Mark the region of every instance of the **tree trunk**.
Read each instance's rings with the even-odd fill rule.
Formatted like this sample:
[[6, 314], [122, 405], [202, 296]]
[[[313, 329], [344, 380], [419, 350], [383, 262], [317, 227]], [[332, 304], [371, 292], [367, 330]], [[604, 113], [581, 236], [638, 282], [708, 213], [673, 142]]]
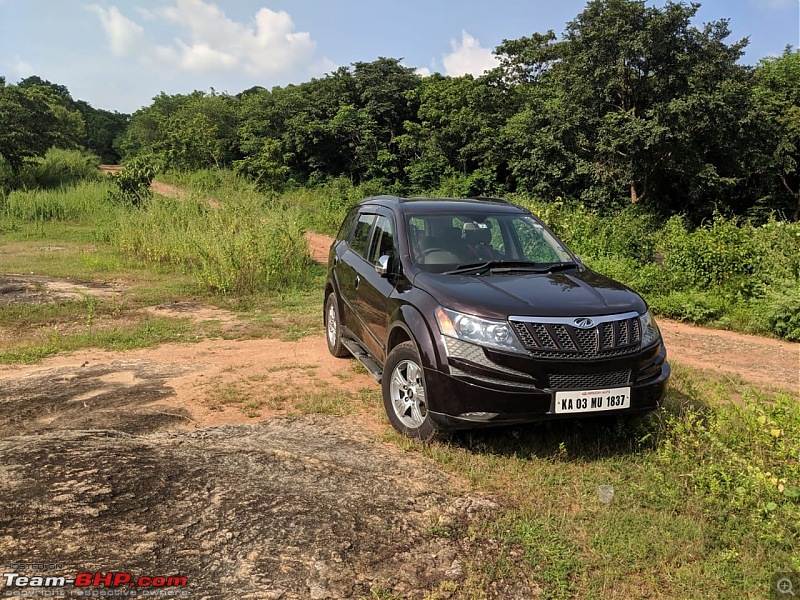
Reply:
[[637, 204], [641, 198], [636, 188], [636, 184], [632, 182], [630, 187], [631, 199], [631, 203], [633, 204]]

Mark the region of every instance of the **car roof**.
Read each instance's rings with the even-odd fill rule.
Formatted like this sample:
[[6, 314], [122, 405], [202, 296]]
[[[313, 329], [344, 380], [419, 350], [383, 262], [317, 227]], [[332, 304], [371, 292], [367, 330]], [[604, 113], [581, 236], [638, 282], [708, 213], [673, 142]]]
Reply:
[[417, 197], [407, 198], [395, 196], [382, 195], [368, 198], [361, 201], [359, 205], [373, 205], [390, 207], [407, 214], [456, 213], [464, 211], [473, 212], [490, 212], [529, 213], [526, 209], [499, 198], [476, 197], [472, 198], [437, 198]]

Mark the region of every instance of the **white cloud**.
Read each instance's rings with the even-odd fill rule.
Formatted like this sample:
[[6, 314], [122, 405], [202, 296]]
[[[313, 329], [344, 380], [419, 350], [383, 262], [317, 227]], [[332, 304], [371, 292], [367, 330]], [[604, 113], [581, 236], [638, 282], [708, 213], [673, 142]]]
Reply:
[[492, 53], [490, 49], [481, 47], [478, 40], [462, 29], [462, 38], [460, 43], [456, 40], [451, 40], [452, 53], [443, 55], [442, 59], [446, 75], [457, 76], [468, 74], [475, 76], [480, 76], [487, 70], [494, 68], [498, 65], [498, 60]]
[[176, 0], [175, 4], [155, 11], [157, 15], [177, 25], [186, 31], [186, 39], [176, 38], [173, 45], [157, 47], [156, 54], [161, 60], [188, 71], [202, 72], [237, 69], [251, 75], [275, 74], [289, 71], [298, 67], [317, 69], [323, 65], [331, 65], [330, 61], [314, 61], [316, 45], [308, 32], [296, 32], [294, 24], [289, 14], [283, 11], [277, 12], [261, 7], [250, 24], [240, 23], [229, 19], [217, 5], [203, 0]]
[[144, 28], [122, 15], [116, 7], [106, 9], [96, 4], [85, 6], [86, 9], [96, 13], [99, 17], [112, 53], [118, 56], [126, 55], [134, 51], [144, 35]]
[[423, 77], [427, 77], [431, 75], [431, 71], [429, 68], [425, 67], [421, 67], [416, 69], [415, 73], [420, 76]]
[[[23, 78], [34, 74], [34, 67], [29, 63], [18, 56], [15, 56], [14, 60], [6, 62], [6, 65], [10, 72], [12, 74], [16, 77]], [[0, 0], [1, 4], [3, 0]]]

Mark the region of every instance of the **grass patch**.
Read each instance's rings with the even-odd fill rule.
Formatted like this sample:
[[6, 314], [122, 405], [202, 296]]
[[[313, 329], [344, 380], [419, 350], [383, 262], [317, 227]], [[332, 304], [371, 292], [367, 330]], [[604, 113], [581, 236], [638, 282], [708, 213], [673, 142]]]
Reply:
[[[478, 597], [493, 580], [528, 580], [540, 588], [544, 598], [595, 597], [726, 598], [767, 597], [773, 573], [800, 570], [800, 552], [795, 544], [800, 535], [800, 408], [797, 397], [784, 393], [767, 393], [725, 378], [712, 377], [677, 365], [663, 409], [640, 420], [596, 420], [543, 423], [520, 427], [458, 433], [448, 442], [420, 446], [391, 433], [386, 436], [405, 449], [422, 453], [470, 482], [473, 489], [491, 493], [503, 505], [493, 518], [448, 533], [493, 547], [493, 560], [467, 565], [463, 597]], [[616, 492], [610, 504], [599, 502], [598, 485], [611, 484]]]
[[88, 348], [97, 348], [115, 351], [123, 351], [151, 347], [170, 342], [183, 342], [198, 341], [198, 337], [191, 335], [192, 329], [188, 319], [149, 318], [126, 327], [117, 327], [107, 330], [94, 331], [63, 335], [55, 329], [51, 329], [47, 341], [31, 344], [22, 343], [0, 351], [0, 364], [34, 363], [54, 354]]

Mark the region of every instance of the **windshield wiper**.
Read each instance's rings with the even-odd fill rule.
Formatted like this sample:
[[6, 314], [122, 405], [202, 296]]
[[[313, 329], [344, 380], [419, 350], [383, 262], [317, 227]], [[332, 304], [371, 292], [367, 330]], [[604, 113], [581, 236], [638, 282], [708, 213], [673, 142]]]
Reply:
[[460, 265], [454, 270], [445, 272], [446, 275], [455, 274], [483, 274], [487, 272], [494, 274], [517, 272], [546, 273], [569, 269], [577, 267], [576, 262], [550, 263], [538, 263], [531, 261], [520, 261], [495, 260], [479, 263]]
[[535, 261], [519, 261], [497, 260], [492, 260], [484, 262], [459, 265], [456, 269], [443, 273], [446, 274], [481, 274], [490, 270], [494, 271], [498, 269], [513, 270], [537, 270]]
[[553, 264], [549, 265], [546, 269], [542, 269], [546, 272], [552, 272], [561, 270], [565, 270], [578, 267], [578, 266], [575, 262], [569, 261], [571, 262], [565, 262]]

